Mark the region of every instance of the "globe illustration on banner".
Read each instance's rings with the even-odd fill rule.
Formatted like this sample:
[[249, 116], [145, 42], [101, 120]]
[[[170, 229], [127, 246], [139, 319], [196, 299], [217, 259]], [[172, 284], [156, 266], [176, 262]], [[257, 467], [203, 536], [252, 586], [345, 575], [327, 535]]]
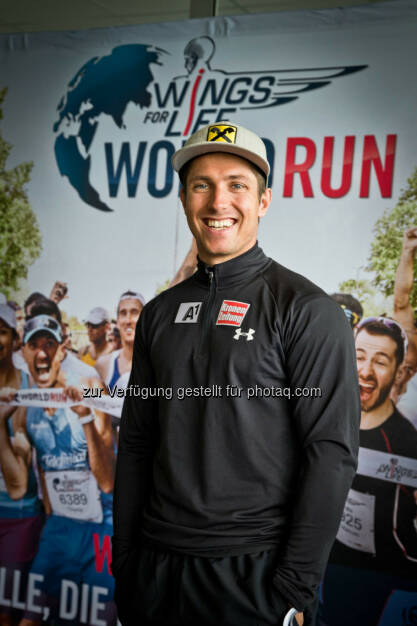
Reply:
[[99, 123], [99, 115], [108, 114], [119, 128], [124, 128], [123, 116], [129, 103], [133, 103], [142, 107], [149, 107], [152, 95], [146, 90], [154, 78], [150, 69], [150, 63], [158, 63], [161, 50], [152, 46], [141, 44], [119, 45], [107, 56], [92, 58], [80, 69], [69, 83], [67, 92], [58, 105], [59, 118], [55, 123], [53, 129], [56, 135], [55, 146], [55, 156], [60, 173], [67, 178], [82, 200], [91, 206], [104, 211], [113, 211], [101, 199], [96, 189], [91, 185], [90, 178], [91, 157], [89, 151]]

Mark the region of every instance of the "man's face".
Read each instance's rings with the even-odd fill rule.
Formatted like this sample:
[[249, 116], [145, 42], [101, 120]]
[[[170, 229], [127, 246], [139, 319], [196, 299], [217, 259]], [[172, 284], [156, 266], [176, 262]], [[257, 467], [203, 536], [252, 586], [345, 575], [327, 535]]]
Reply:
[[194, 159], [188, 172], [185, 189], [181, 189], [181, 199], [190, 229], [196, 239], [199, 255], [204, 262], [211, 265], [229, 260], [247, 251], [257, 242], [258, 218], [264, 216], [271, 201], [271, 190], [267, 189], [259, 199], [258, 192], [258, 181], [252, 168], [246, 160], [233, 155], [222, 153], [211, 153]]
[[121, 335], [122, 344], [131, 344], [134, 340], [136, 325], [141, 313], [143, 306], [141, 302], [135, 298], [126, 298], [121, 301], [119, 305], [117, 320], [117, 324]]
[[91, 343], [99, 343], [105, 340], [108, 329], [108, 322], [104, 321], [104, 322], [98, 324], [94, 324], [87, 322], [87, 326], [88, 336]]
[[417, 347], [411, 340], [408, 345], [408, 349], [404, 360], [399, 369], [399, 372], [396, 378], [395, 385], [394, 384], [396, 397], [397, 400], [401, 394], [406, 393], [408, 381], [417, 373]]
[[0, 367], [7, 365], [12, 357], [14, 340], [14, 334], [12, 329], [0, 318]]
[[20, 308], [16, 310], [16, 330], [20, 339], [20, 341], [23, 341], [23, 332], [25, 321], [24, 311], [23, 308]]
[[361, 406], [363, 411], [369, 412], [377, 408], [383, 404], [388, 397], [395, 380], [398, 368], [395, 354], [397, 345], [393, 339], [386, 335], [370, 334], [364, 329], [359, 332], [355, 340], [357, 362], [360, 390]]
[[41, 331], [31, 337], [27, 343], [22, 347], [23, 355], [27, 363], [30, 373], [38, 387], [42, 387], [46, 388], [52, 386], [55, 382], [58, 374], [60, 362], [55, 358], [59, 345], [55, 338], [50, 333]]

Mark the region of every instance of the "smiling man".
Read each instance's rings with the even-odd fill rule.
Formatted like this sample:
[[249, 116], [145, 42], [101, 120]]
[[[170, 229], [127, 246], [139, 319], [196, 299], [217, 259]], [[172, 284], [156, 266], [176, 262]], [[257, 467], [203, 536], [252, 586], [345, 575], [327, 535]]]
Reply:
[[[399, 324], [384, 317], [363, 319], [357, 328], [356, 349], [362, 413], [360, 431], [360, 451], [358, 471], [348, 495], [342, 520], [331, 556], [323, 588], [324, 605], [323, 610], [324, 623], [328, 626], [350, 626], [354, 624], [378, 624], [390, 596], [397, 589], [415, 591], [417, 582], [417, 537], [416, 533], [417, 469], [417, 432], [413, 426], [394, 406], [389, 394], [401, 374], [401, 369], [407, 350], [407, 335]], [[391, 623], [401, 623], [394, 616]]]
[[[192, 277], [159, 295], [144, 307], [136, 332], [130, 385], [173, 388], [173, 399], [126, 397], [121, 421], [114, 510], [113, 570], [116, 580], [116, 600], [122, 625], [262, 626], [294, 622], [313, 624], [317, 588], [339, 523], [344, 501], [355, 471], [360, 412], [352, 333], [341, 308], [316, 286], [267, 257], [257, 245], [258, 221], [265, 216], [271, 201], [271, 190], [266, 185], [269, 170], [264, 143], [255, 133], [224, 121], [198, 130], [172, 158], [182, 183], [181, 201], [198, 250], [198, 270]], [[291, 399], [261, 392], [270, 387], [291, 389]], [[248, 400], [248, 387], [262, 391]]]
[[101, 357], [96, 364], [96, 368], [103, 381], [108, 388], [112, 389], [116, 386], [124, 389], [127, 385], [132, 365], [133, 347], [136, 325], [144, 305], [145, 301], [142, 295], [133, 291], [126, 291], [120, 297], [117, 310], [117, 326], [120, 332], [121, 348]]

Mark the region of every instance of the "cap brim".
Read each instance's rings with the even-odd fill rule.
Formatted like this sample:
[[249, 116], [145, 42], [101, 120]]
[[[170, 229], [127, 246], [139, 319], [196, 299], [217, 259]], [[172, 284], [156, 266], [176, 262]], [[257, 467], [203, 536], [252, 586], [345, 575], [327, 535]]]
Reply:
[[14, 331], [16, 330], [16, 324], [13, 325], [12, 321], [5, 316], [4, 317], [1, 313], [0, 315], [0, 318], [8, 327], [9, 328]]
[[194, 158], [208, 153], [221, 152], [233, 154], [254, 163], [268, 178], [270, 171], [269, 163], [253, 152], [237, 145], [224, 142], [205, 142], [197, 145], [185, 146], [178, 150], [172, 157], [172, 165], [177, 172], [189, 161]]
[[51, 329], [47, 328], [37, 328], [30, 330], [24, 337], [24, 343], [27, 343], [35, 334], [43, 332], [43, 333], [47, 333], [53, 336], [55, 340], [59, 343], [61, 343], [62, 339], [59, 334]]

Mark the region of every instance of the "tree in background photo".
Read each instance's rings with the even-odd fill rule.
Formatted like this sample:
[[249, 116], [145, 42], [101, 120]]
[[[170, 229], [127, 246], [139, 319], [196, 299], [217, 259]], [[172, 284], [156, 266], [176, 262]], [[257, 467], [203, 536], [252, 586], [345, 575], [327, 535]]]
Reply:
[[[25, 187], [29, 181], [33, 163], [29, 162], [22, 163], [8, 170], [6, 166], [12, 147], [2, 136], [0, 131], [0, 289], [8, 299], [13, 298], [20, 287], [19, 280], [27, 278], [28, 268], [39, 256], [42, 249], [41, 235], [35, 214], [29, 203]], [[2, 106], [8, 89], [3, 87], [0, 91], [0, 121], [3, 117]]]
[[[376, 221], [373, 231], [375, 236], [372, 242], [367, 266], [363, 269], [370, 273], [369, 278], [348, 279], [339, 284], [339, 292], [349, 293], [360, 301], [364, 309], [364, 316], [379, 314], [393, 310], [392, 299], [394, 291], [395, 276], [401, 254], [404, 232], [417, 224], [417, 167], [408, 180], [408, 186], [402, 192], [395, 207], [384, 212], [383, 216]], [[415, 280], [410, 298], [410, 302], [413, 309], [417, 309], [417, 281]], [[417, 276], [417, 258], [414, 262], [414, 276]]]

